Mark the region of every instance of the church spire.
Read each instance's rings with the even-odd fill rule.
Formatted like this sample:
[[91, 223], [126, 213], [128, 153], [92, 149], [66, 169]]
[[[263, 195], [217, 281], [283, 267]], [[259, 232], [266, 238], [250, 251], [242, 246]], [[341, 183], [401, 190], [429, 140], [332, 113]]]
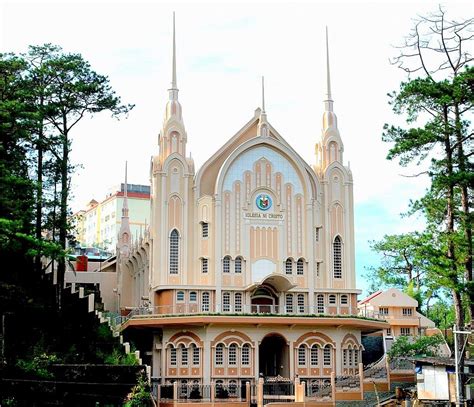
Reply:
[[172, 47], [172, 76], [171, 87], [169, 90], [169, 99], [172, 100], [178, 100], [178, 90], [177, 85], [176, 62], [176, 46], [175, 23], [175, 14], [173, 11], [173, 24]]
[[131, 235], [129, 219], [128, 197], [127, 168], [127, 160], [125, 166], [125, 175], [124, 190], [122, 212], [121, 225], [118, 238], [117, 247], [121, 258], [128, 258], [130, 251]]
[[325, 105], [325, 110], [328, 111], [333, 112], [333, 101], [331, 91], [330, 69], [329, 47], [328, 32], [328, 28], [326, 25], [326, 75], [327, 73], [326, 82], [326, 100], [324, 101]]
[[269, 135], [268, 125], [266, 112], [265, 109], [265, 95], [264, 80], [264, 76], [262, 76], [261, 84], [262, 94], [262, 108], [260, 112], [259, 122], [257, 128], [257, 136], [266, 137]]

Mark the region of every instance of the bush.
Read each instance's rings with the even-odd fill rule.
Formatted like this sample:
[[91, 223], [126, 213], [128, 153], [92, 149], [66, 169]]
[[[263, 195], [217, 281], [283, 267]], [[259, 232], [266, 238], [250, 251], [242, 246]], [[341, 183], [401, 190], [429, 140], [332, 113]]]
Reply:
[[138, 377], [138, 383], [133, 387], [131, 392], [128, 395], [124, 403], [124, 407], [142, 407], [150, 405], [151, 399], [151, 391], [146, 374], [140, 374]]
[[50, 366], [54, 363], [58, 361], [57, 355], [44, 353], [36, 355], [31, 359], [19, 359], [16, 364], [16, 366], [27, 374], [32, 375], [36, 377], [45, 379], [49, 379], [53, 378], [53, 374], [49, 370]]
[[431, 356], [439, 356], [439, 346], [445, 342], [441, 335], [435, 335], [433, 336], [422, 336], [414, 338], [413, 337], [403, 336], [398, 337], [394, 342], [390, 350], [387, 354], [390, 359], [401, 357]]

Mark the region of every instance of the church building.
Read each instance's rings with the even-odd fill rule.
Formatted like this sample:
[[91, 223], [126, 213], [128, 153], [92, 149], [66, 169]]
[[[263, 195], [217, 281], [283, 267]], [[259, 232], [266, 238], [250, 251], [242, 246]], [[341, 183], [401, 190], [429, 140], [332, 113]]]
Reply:
[[260, 377], [314, 380], [329, 379], [332, 372], [338, 375], [356, 375], [361, 357], [361, 335], [388, 327], [386, 322], [358, 317], [355, 270], [353, 181], [350, 169], [344, 165], [344, 148], [333, 107], [329, 70], [329, 53], [327, 48], [327, 94], [323, 104], [321, 136], [315, 134], [313, 145], [308, 138], [308, 148], [315, 148], [314, 163], [307, 164], [268, 120], [263, 99], [261, 108], [197, 170], [187, 150], [188, 137], [178, 96], [175, 36], [173, 27], [172, 81], [156, 153], [151, 160], [151, 218], [149, 232], [133, 245], [127, 228], [128, 208], [124, 206], [118, 249], [118, 295], [121, 314], [129, 316], [123, 326], [123, 331], [145, 344], [153, 375], [163, 383], [208, 384], [212, 381], [232, 388], [248, 381], [253, 383]]

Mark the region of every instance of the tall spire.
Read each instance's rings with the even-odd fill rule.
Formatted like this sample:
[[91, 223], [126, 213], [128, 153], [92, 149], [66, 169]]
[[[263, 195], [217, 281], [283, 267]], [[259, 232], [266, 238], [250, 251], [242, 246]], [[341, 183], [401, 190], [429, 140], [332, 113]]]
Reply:
[[326, 98], [324, 102], [325, 104], [325, 110], [328, 111], [332, 112], [333, 110], [333, 101], [331, 91], [330, 70], [329, 48], [328, 32], [328, 28], [326, 25], [326, 71], [327, 75], [326, 82], [327, 89], [326, 90]]
[[128, 258], [130, 251], [131, 235], [129, 219], [128, 199], [128, 195], [127, 191], [128, 187], [127, 178], [127, 160], [125, 166], [125, 174], [124, 191], [121, 222], [121, 225], [118, 237], [117, 247], [121, 258]]
[[266, 112], [265, 111], [265, 97], [264, 80], [264, 76], [262, 76], [261, 86], [262, 94], [262, 110], [260, 111], [259, 122], [257, 128], [257, 136], [266, 137], [269, 135], [268, 125]]
[[173, 29], [172, 52], [172, 76], [171, 87], [169, 90], [169, 96], [170, 100], [177, 100], [178, 98], [177, 78], [176, 71], [176, 46], [175, 23], [175, 12], [173, 12]]
[[128, 217], [128, 211], [129, 213], [128, 204], [128, 193], [127, 172], [128, 172], [127, 169], [128, 162], [126, 160], [125, 165], [125, 174], [124, 193], [123, 203], [122, 212], [122, 217]]
[[264, 80], [264, 76], [262, 76], [262, 113], [265, 113], [265, 95]]

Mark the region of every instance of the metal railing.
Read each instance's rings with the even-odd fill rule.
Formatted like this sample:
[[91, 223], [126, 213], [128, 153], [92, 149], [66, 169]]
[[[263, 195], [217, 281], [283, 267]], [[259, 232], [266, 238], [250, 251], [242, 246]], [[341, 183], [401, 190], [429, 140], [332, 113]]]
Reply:
[[414, 363], [408, 359], [406, 358], [393, 358], [395, 359], [390, 359], [389, 364], [390, 369], [391, 371], [396, 370], [413, 370], [414, 372], [415, 367]]
[[336, 391], [341, 392], [351, 392], [360, 391], [360, 380], [359, 376], [336, 376], [335, 379], [335, 383]]
[[306, 394], [305, 395], [307, 399], [325, 399], [327, 400], [332, 398], [332, 392], [331, 379], [327, 378], [328, 379], [311, 379], [306, 382], [305, 390]]

